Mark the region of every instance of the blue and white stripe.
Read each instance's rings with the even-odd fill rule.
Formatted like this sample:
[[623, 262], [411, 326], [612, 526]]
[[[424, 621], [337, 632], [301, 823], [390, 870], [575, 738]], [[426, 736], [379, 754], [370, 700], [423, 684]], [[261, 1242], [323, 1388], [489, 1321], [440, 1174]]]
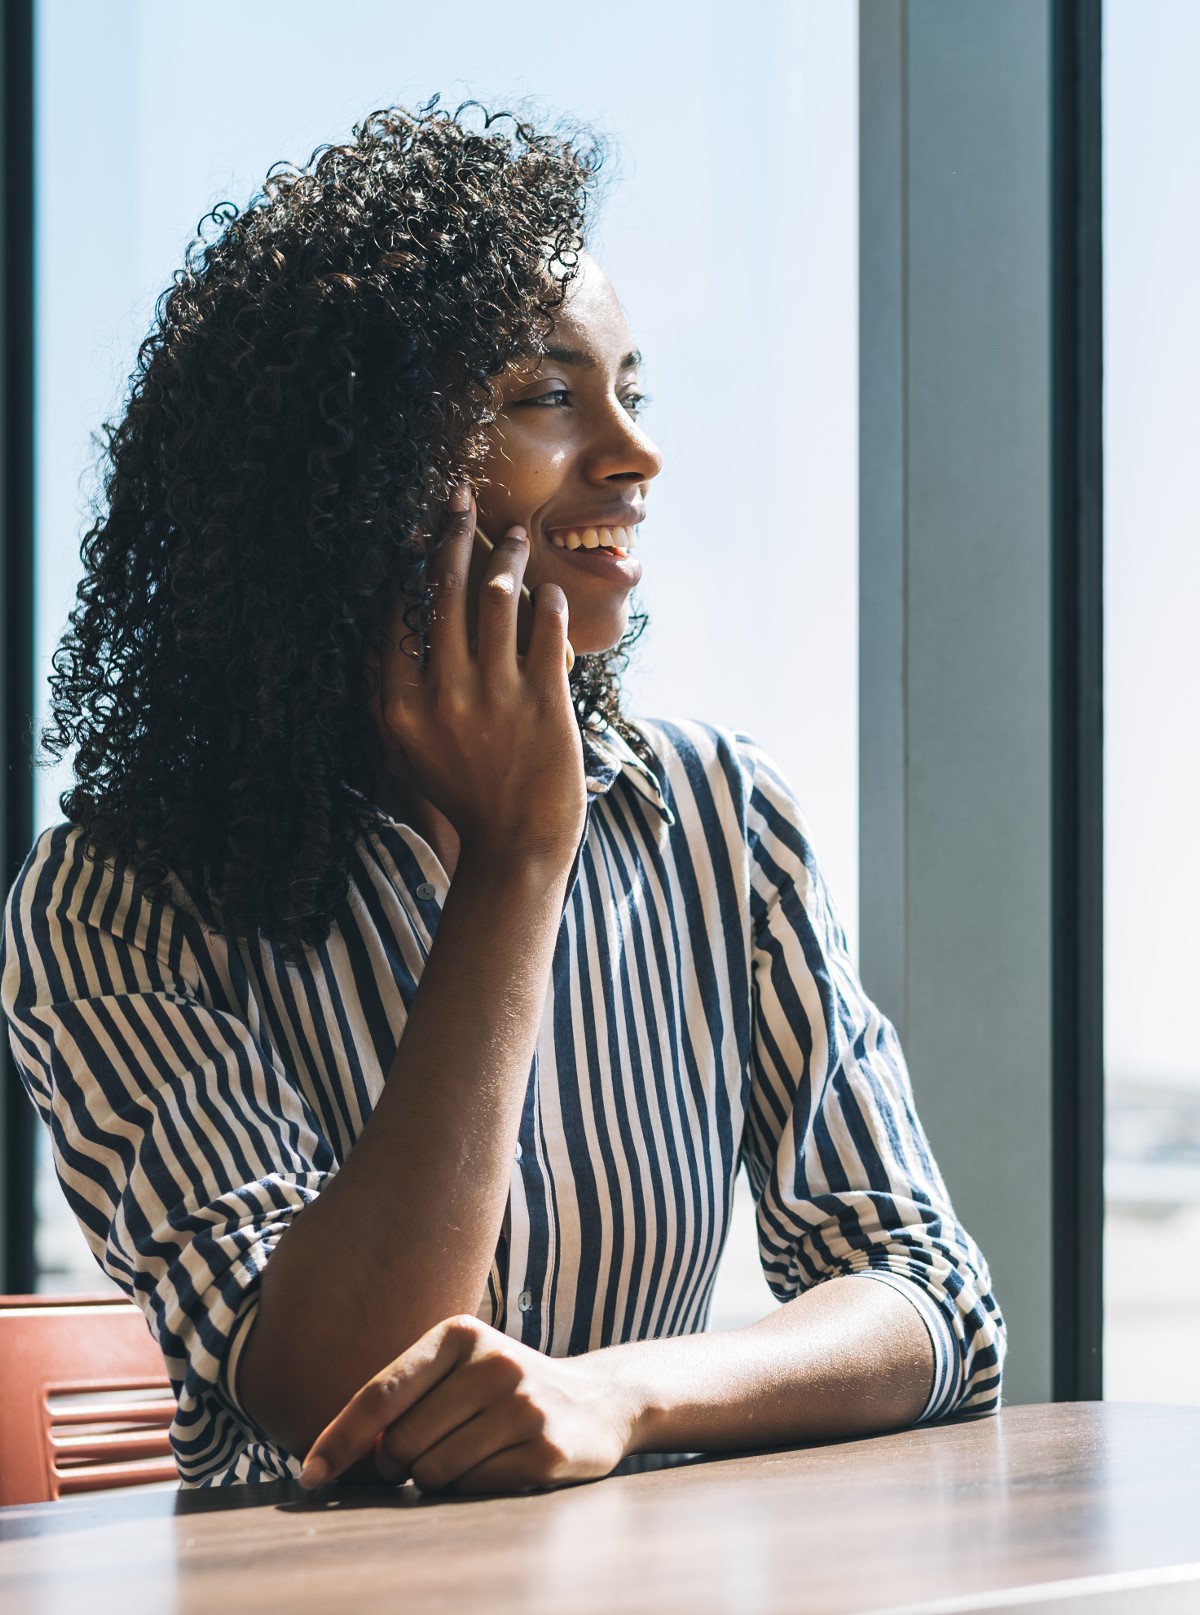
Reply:
[[[703, 1329], [730, 1215], [736, 1173], [744, 1164], [756, 1201], [760, 1256], [771, 1289], [782, 1301], [827, 1278], [859, 1273], [889, 1284], [918, 1307], [935, 1348], [936, 1378], [923, 1418], [998, 1405], [1005, 1332], [982, 1254], [957, 1220], [918, 1117], [896, 1032], [863, 992], [794, 794], [753, 740], [699, 723], [640, 722], [657, 764], [651, 771], [610, 729], [588, 732], [589, 822], [561, 923], [548, 999], [524, 1106], [508, 1211], [479, 1315], [528, 1344], [556, 1355]], [[61, 823], [39, 837], [9, 896], [0, 939], [0, 995], [21, 1077], [50, 1130], [58, 1176], [99, 1264], [140, 1304], [161, 1347], [179, 1404], [172, 1437], [184, 1484], [216, 1484], [298, 1473], [298, 1463], [254, 1428], [236, 1399], [237, 1361], [255, 1314], [258, 1275], [292, 1216], [318, 1194], [353, 1146], [382, 1089], [448, 890], [446, 875], [422, 836], [382, 814], [360, 842], [350, 887], [327, 943], [290, 971], [270, 942], [227, 942], [177, 886], [171, 902], [149, 900], [132, 871], [86, 860], [80, 829]]]

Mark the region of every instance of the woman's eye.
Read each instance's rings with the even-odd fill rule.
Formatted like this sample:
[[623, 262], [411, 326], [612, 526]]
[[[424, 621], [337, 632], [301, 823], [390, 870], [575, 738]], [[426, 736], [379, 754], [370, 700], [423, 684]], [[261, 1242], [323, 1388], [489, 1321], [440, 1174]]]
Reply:
[[[545, 406], [555, 408], [570, 407], [571, 390], [563, 388], [558, 388], [544, 394], [517, 401], [522, 405]], [[621, 400], [622, 405], [633, 415], [638, 415], [651, 401], [648, 395], [636, 392], [625, 395]]]
[[570, 390], [561, 388], [547, 393], [519, 401], [525, 404], [536, 405], [545, 405], [556, 399], [570, 400]]

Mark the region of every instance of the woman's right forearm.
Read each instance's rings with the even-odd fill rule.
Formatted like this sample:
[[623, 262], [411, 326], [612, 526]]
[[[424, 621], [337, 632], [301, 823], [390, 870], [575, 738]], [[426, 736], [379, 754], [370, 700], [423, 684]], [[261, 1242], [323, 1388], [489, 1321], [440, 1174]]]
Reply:
[[508, 1197], [520, 1118], [547, 994], [570, 862], [561, 855], [515, 856], [463, 847], [417, 993], [379, 1101], [341, 1169], [282, 1236], [264, 1271], [257, 1317], [241, 1359], [237, 1394], [256, 1424], [291, 1451], [300, 1453], [363, 1383], [440, 1319], [459, 1313], [475, 1313], [484, 1292]]

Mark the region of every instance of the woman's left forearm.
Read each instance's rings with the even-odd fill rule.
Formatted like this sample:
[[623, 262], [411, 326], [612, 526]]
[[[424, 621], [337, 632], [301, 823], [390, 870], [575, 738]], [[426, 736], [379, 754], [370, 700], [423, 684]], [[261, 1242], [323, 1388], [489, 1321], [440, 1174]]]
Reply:
[[628, 1452], [739, 1450], [886, 1431], [914, 1424], [926, 1407], [936, 1367], [932, 1343], [917, 1309], [890, 1285], [858, 1275], [824, 1281], [763, 1319], [737, 1330], [627, 1343], [597, 1351], [592, 1363], [612, 1377], [615, 1392], [633, 1412]]
[[365, 1471], [394, 1482], [411, 1476], [422, 1489], [480, 1493], [546, 1487], [609, 1474], [624, 1455], [640, 1452], [744, 1450], [894, 1429], [915, 1422], [926, 1408], [935, 1368], [933, 1348], [921, 1317], [904, 1295], [876, 1280], [846, 1277], [826, 1281], [755, 1324], [729, 1332], [627, 1343], [564, 1359], [548, 1356], [465, 1314], [438, 1323], [363, 1386], [323, 1431], [309, 1453], [302, 1481], [312, 1487]]

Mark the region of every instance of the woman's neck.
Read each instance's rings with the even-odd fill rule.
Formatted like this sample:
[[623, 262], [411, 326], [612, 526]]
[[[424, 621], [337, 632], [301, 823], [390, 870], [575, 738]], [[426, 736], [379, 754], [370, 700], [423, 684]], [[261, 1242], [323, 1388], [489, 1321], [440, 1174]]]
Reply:
[[376, 776], [375, 801], [392, 818], [413, 828], [426, 840], [438, 858], [449, 880], [453, 879], [460, 847], [459, 838], [451, 823], [438, 809], [411, 786], [389, 773], [381, 773]]

